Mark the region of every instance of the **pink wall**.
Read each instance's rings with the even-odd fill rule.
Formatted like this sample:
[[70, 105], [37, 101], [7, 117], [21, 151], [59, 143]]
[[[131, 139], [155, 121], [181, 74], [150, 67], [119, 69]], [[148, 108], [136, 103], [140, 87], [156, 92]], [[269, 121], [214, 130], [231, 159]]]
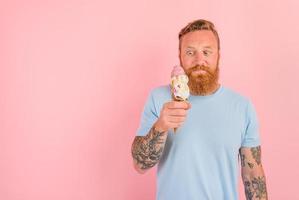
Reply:
[[[95, 0], [83, 1], [57, 0], [47, 1], [29, 0], [27, 1], [1, 1], [0, 8], [0, 199], [7, 200], [87, 200], [133, 200], [137, 199], [148, 200], [155, 198], [155, 169], [144, 175], [138, 175], [133, 169], [130, 154], [130, 146], [135, 134], [145, 99], [150, 89], [161, 84], [168, 83], [170, 70], [177, 62], [177, 32], [191, 20], [201, 18], [212, 20], [218, 28], [222, 42], [221, 69], [221, 83], [251, 98], [256, 106], [261, 125], [262, 155], [270, 199], [299, 199], [297, 188], [299, 175], [298, 146], [299, 134], [298, 121], [299, 116], [298, 101], [298, 59], [299, 45], [298, 0], [274, 1], [206, 1], [184, 0], [149, 1], [141, 0], [100, 2]], [[240, 185], [241, 196], [244, 200], [243, 189]]]

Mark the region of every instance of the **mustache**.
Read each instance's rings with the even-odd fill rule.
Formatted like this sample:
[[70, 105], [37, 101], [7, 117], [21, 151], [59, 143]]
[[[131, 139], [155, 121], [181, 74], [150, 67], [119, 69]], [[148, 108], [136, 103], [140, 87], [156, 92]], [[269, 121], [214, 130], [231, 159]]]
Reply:
[[210, 72], [208, 67], [207, 67], [203, 65], [196, 65], [194, 66], [189, 69], [188, 70], [188, 74], [192, 73], [194, 71], [198, 70], [202, 70], [208, 72]]

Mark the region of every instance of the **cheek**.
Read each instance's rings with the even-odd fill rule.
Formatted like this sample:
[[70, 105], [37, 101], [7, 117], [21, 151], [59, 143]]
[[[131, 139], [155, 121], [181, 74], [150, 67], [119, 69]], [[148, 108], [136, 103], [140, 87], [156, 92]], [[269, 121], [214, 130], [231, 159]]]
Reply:
[[208, 63], [211, 65], [215, 66], [217, 63], [218, 56], [216, 55], [214, 56], [209, 59], [208, 58]]
[[188, 66], [191, 66], [193, 62], [193, 58], [187, 57], [188, 56], [183, 56], [182, 58], [182, 62], [185, 66], [186, 64], [186, 68]]

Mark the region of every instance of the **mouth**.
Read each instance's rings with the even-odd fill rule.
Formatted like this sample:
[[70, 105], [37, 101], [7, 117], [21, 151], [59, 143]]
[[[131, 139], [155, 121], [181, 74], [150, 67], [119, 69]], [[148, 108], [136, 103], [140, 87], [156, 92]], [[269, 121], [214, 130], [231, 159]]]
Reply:
[[191, 72], [197, 74], [201, 74], [208, 73], [206, 71], [201, 69], [198, 69], [193, 71]]

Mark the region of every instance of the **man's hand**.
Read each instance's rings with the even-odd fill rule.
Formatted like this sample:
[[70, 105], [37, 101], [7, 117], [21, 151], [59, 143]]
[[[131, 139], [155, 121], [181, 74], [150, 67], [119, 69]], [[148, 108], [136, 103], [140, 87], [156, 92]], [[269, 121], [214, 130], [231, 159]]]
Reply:
[[168, 130], [173, 128], [177, 128], [182, 125], [186, 118], [187, 114], [187, 110], [191, 108], [191, 104], [188, 102], [184, 101], [178, 102], [180, 101], [171, 101], [164, 104], [162, 109], [160, 113], [160, 116], [155, 125], [156, 130], [163, 132], [168, 131]]

